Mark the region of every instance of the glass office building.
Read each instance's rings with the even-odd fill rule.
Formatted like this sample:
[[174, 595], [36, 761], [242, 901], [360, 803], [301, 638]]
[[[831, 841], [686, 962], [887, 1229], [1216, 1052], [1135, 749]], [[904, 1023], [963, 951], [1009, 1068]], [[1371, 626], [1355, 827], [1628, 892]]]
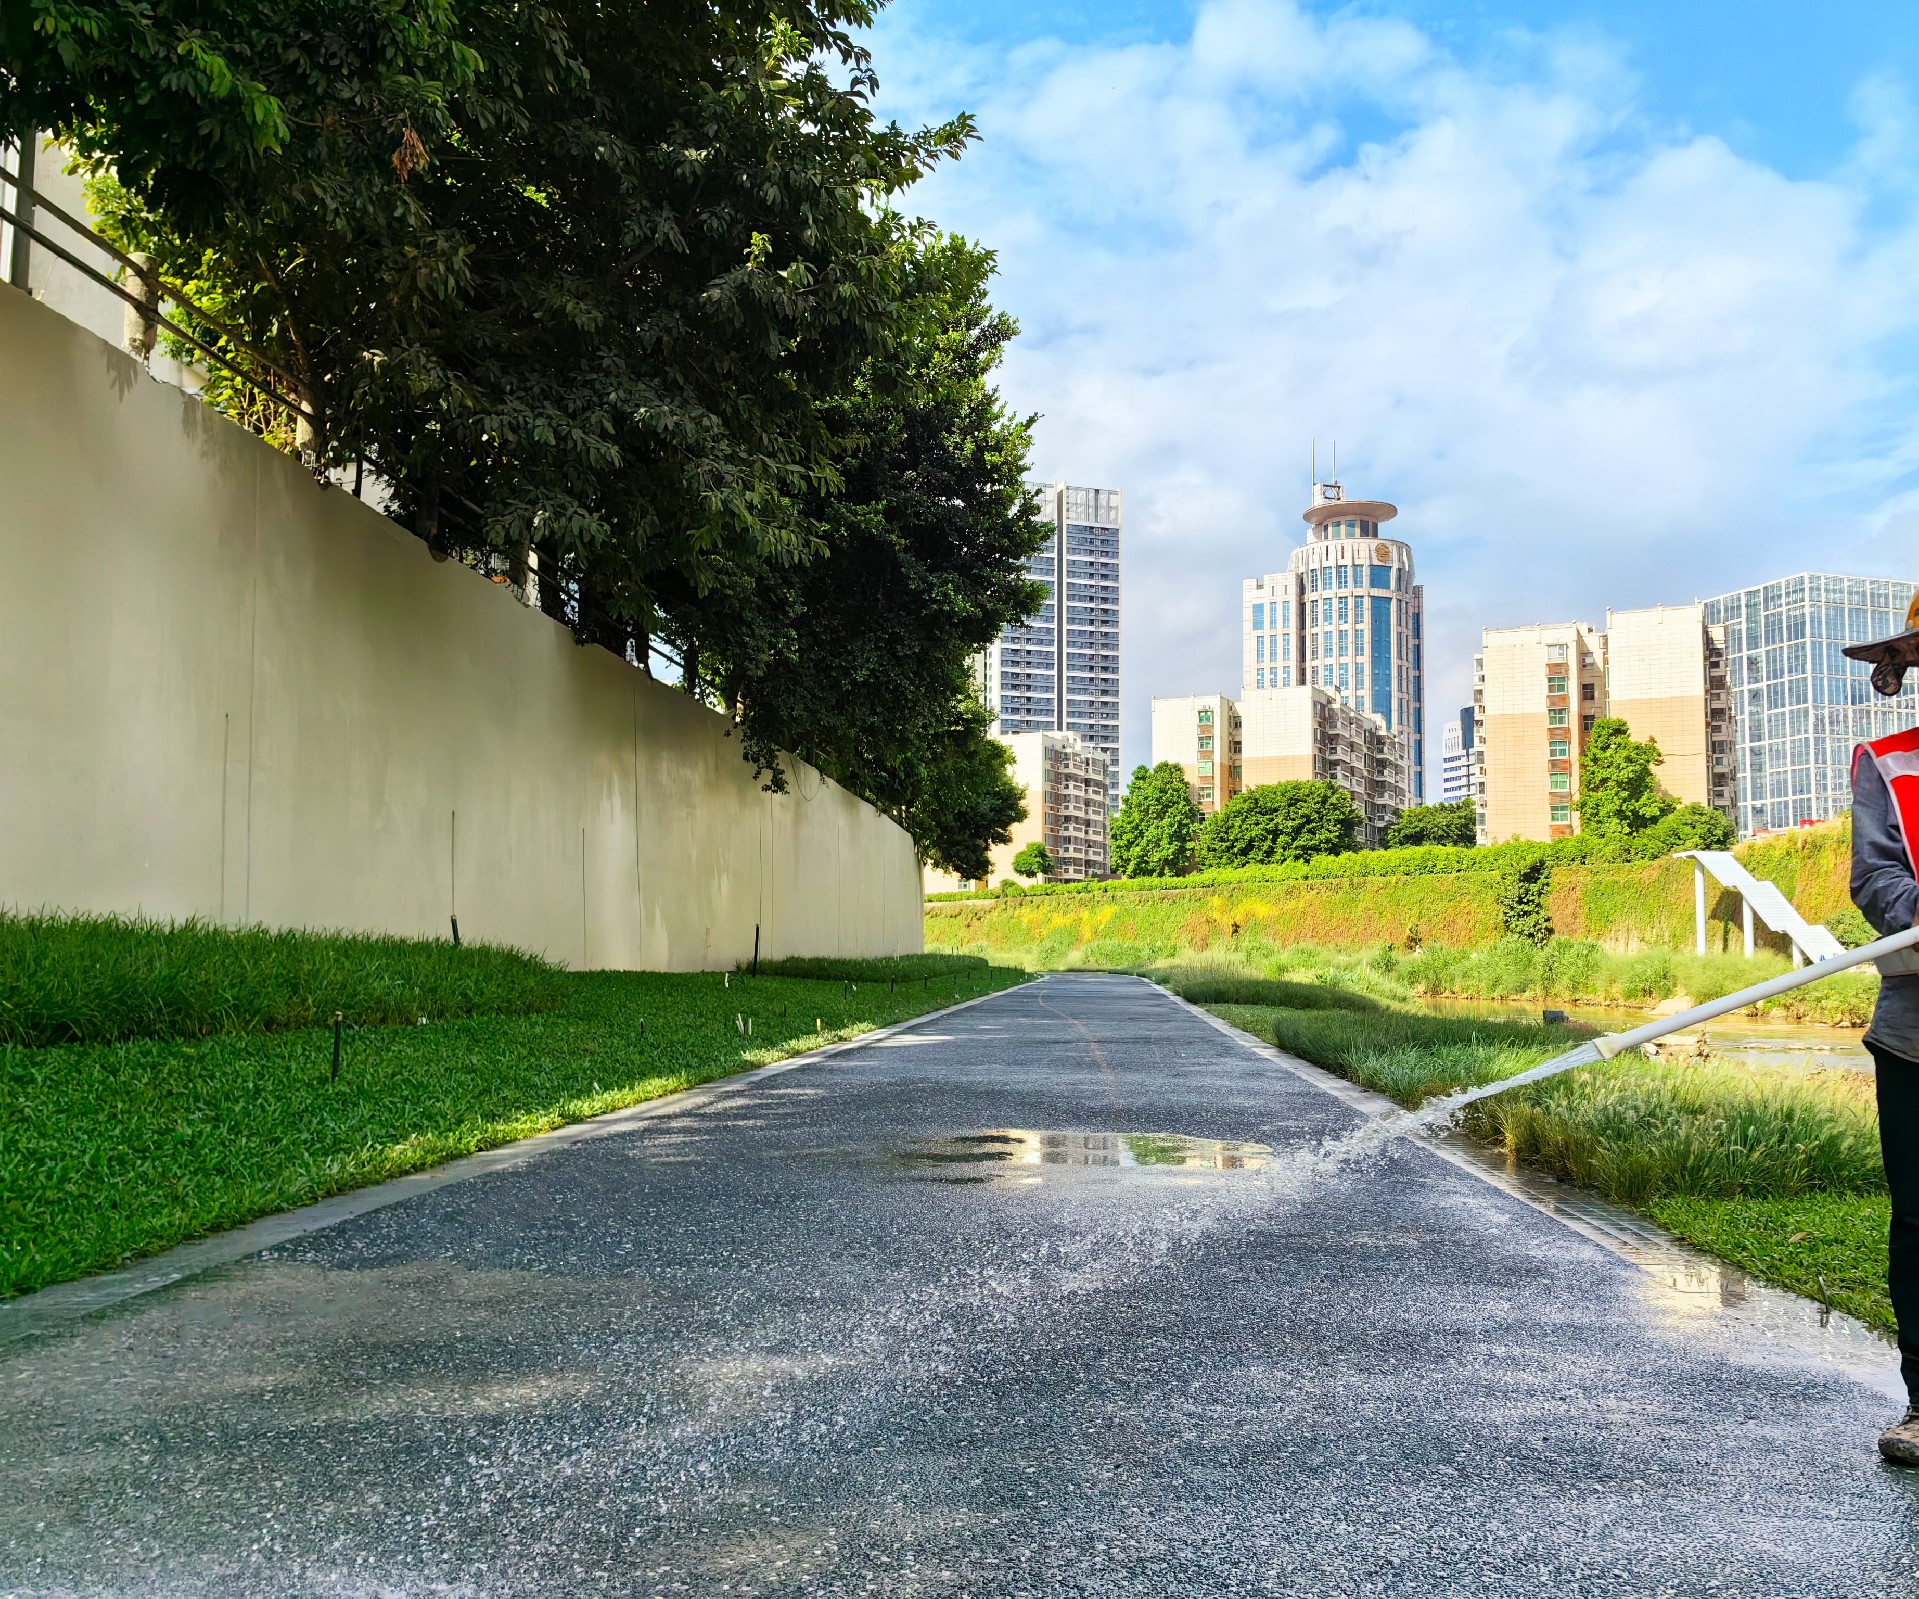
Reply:
[[1844, 657], [1843, 647], [1886, 637], [1901, 630], [1915, 589], [1912, 583], [1819, 574], [1801, 574], [1705, 601], [1705, 622], [1724, 628], [1735, 745], [1738, 827], [1741, 836], [1835, 816], [1850, 810], [1850, 763], [1855, 745], [1919, 724], [1919, 690], [1912, 675], [1898, 697], [1882, 698], [1869, 687], [1870, 666]]
[[1006, 628], [982, 659], [982, 690], [998, 736], [1029, 732], [1073, 732], [1106, 759], [1108, 809], [1117, 806], [1120, 789], [1120, 678], [1119, 635], [1121, 491], [1060, 484], [1041, 486], [1041, 514], [1056, 530], [1045, 546], [1030, 559], [1029, 574], [1046, 589], [1046, 600], [1030, 622]]

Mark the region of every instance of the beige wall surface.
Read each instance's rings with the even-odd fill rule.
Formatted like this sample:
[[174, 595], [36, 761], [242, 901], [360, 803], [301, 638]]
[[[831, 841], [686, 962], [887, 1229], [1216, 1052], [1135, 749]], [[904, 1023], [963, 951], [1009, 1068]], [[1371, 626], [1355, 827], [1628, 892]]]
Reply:
[[0, 287], [0, 825], [0, 905], [443, 936], [456, 912], [463, 936], [526, 947], [576, 967], [708, 969], [751, 957], [757, 923], [763, 954], [893, 954], [921, 949], [920, 875], [909, 836], [809, 768], [790, 770], [788, 795], [761, 792], [722, 718], [597, 648], [578, 648], [565, 630], [458, 563], [436, 564], [418, 540], [193, 399], [148, 377], [134, 360], [17, 292]]

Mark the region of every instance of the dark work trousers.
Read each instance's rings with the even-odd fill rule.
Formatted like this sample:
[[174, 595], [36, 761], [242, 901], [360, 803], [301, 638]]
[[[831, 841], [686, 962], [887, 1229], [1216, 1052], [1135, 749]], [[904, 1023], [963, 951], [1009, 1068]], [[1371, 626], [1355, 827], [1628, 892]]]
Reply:
[[1876, 1063], [1877, 1094], [1883, 1157], [1891, 1203], [1889, 1246], [1889, 1291], [1899, 1332], [1902, 1372], [1912, 1404], [1919, 1404], [1919, 1064], [1869, 1043], [1868, 1047]]

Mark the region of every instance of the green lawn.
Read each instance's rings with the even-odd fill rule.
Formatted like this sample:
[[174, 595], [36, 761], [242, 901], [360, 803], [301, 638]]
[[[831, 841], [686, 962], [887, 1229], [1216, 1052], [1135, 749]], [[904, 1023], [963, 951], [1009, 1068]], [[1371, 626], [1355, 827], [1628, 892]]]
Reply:
[[157, 923], [134, 918], [25, 916], [0, 912], [0, 1043], [30, 1046], [289, 1030], [327, 1024], [338, 1011], [350, 1025], [389, 1025], [484, 1014], [522, 1014], [550, 1007], [561, 1000], [560, 969], [522, 952], [484, 945], [310, 932], [216, 928], [199, 922]]
[[[330, 1082], [332, 1031], [322, 1028], [33, 1047], [0, 1044], [0, 1297], [97, 1271], [260, 1216], [649, 1099], [1023, 981], [1025, 972], [951, 960], [836, 964], [831, 979], [710, 974], [562, 973], [534, 962], [519, 992], [530, 1013], [456, 1017], [407, 1026], [348, 1027], [340, 1081]], [[400, 958], [496, 963], [505, 953], [415, 946]], [[316, 1009], [349, 1007], [331, 993]]]
[[[1682, 1238], [1754, 1274], [1795, 1290], [1829, 1302], [1886, 1331], [1894, 1326], [1885, 1282], [1887, 1209], [1871, 1078], [1846, 1070], [1794, 1075], [1721, 1062], [1653, 1061], [1634, 1054], [1478, 1102], [1461, 1119], [1466, 1130], [1529, 1164], [1639, 1210]], [[1222, 983], [1217, 974], [1195, 973], [1181, 992], [1241, 1028], [1409, 1107], [1458, 1088], [1508, 1076], [1566, 1051], [1590, 1032], [1566, 1027], [1426, 1016], [1335, 989], [1301, 1009], [1280, 993]]]

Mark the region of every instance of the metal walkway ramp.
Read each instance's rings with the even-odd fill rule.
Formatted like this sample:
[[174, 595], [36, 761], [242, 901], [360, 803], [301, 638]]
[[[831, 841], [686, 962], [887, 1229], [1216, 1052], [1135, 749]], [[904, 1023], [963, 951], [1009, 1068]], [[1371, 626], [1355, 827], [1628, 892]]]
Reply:
[[1741, 896], [1745, 954], [1749, 957], [1754, 953], [1754, 915], [1770, 930], [1791, 940], [1794, 966], [1807, 958], [1818, 961], [1843, 952], [1843, 947], [1828, 929], [1807, 922], [1774, 883], [1754, 878], [1728, 851], [1697, 850], [1679, 852], [1681, 858], [1691, 858], [1695, 867], [1696, 953], [1707, 954], [1707, 875]]

